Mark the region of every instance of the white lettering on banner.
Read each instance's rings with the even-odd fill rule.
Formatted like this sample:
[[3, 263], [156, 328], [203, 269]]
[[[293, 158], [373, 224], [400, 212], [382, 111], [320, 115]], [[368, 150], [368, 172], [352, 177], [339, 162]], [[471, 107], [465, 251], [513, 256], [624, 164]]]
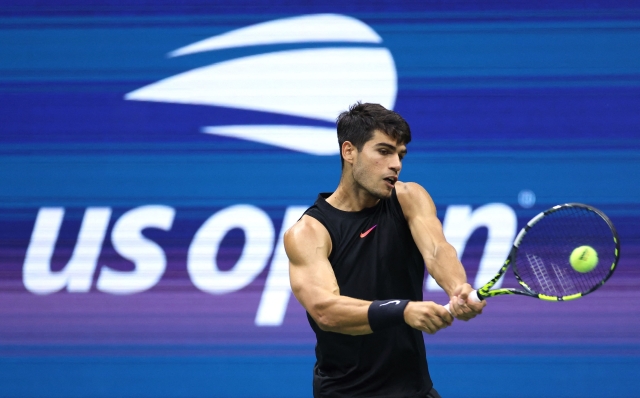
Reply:
[[[482, 286], [497, 273], [510, 251], [517, 228], [517, 218], [512, 208], [507, 205], [499, 203], [492, 203], [480, 207], [473, 211], [470, 205], [453, 205], [448, 207], [444, 219], [443, 226], [444, 234], [447, 240], [457, 251], [459, 258], [462, 256], [468, 240], [471, 235], [477, 228], [488, 227], [488, 236], [475, 280], [474, 287], [478, 288]], [[428, 291], [442, 290], [430, 275], [425, 283]], [[500, 287], [502, 280], [496, 283], [495, 287]]]
[[[203, 291], [214, 294], [225, 294], [241, 289], [251, 283], [264, 268], [272, 252], [275, 232], [271, 219], [264, 211], [254, 206], [246, 205], [234, 205], [218, 212], [205, 221], [194, 237], [188, 251], [187, 268], [191, 279], [195, 286]], [[222, 240], [228, 232], [235, 228], [243, 229], [245, 236], [245, 244], [239, 259], [233, 268], [228, 271], [221, 271], [216, 262], [216, 257]]]
[[[213, 294], [226, 294], [240, 290], [250, 284], [265, 268], [273, 252], [273, 257], [254, 321], [256, 326], [279, 326], [283, 324], [291, 294], [287, 258], [283, 244], [284, 234], [302, 215], [306, 207], [293, 205], [286, 209], [275, 248], [275, 230], [271, 219], [262, 209], [249, 205], [235, 205], [218, 211], [204, 222], [194, 236], [187, 253], [187, 270], [193, 284], [202, 291]], [[86, 292], [90, 290], [112, 212], [109, 207], [90, 207], [86, 209], [71, 258], [63, 269], [55, 272], [51, 270], [51, 262], [66, 210], [60, 207], [44, 207], [39, 210], [26, 254], [23, 270], [23, 282], [26, 289], [34, 294], [50, 294], [66, 288], [69, 292]], [[113, 294], [131, 294], [145, 291], [156, 285], [166, 270], [167, 259], [163, 248], [142, 235], [144, 228], [156, 228], [166, 231], [172, 229], [176, 210], [170, 206], [148, 205], [129, 210], [117, 220], [111, 234], [111, 241], [117, 253], [134, 263], [135, 270], [125, 272], [102, 266], [97, 281], [97, 290]], [[443, 222], [444, 234], [461, 258], [470, 237], [477, 228], [487, 227], [488, 235], [474, 284], [476, 288], [481, 286], [497, 272], [510, 250], [517, 230], [517, 218], [512, 208], [502, 203], [491, 203], [473, 210], [469, 205], [453, 205], [448, 207]], [[217, 262], [217, 255], [221, 244], [228, 232], [236, 228], [242, 229], [246, 238], [240, 258], [230, 270], [222, 271]], [[433, 278], [428, 277], [425, 284], [428, 291], [441, 290]]]
[[115, 224], [111, 236], [111, 241], [116, 251], [123, 257], [135, 263], [135, 271], [119, 271], [104, 267], [100, 270], [100, 275], [97, 281], [97, 289], [104, 292], [116, 294], [129, 294], [141, 292], [150, 289], [159, 281], [166, 269], [166, 257], [163, 249], [154, 242], [145, 238], [142, 234], [142, 230], [146, 228], [157, 228], [166, 231], [170, 230], [175, 216], [175, 210], [169, 206], [149, 205], [136, 208], [127, 212], [121, 216]]
[[95, 207], [87, 208], [80, 229], [77, 242], [72, 255], [69, 261], [62, 271], [52, 272], [50, 264], [64, 215], [64, 208], [45, 208], [40, 209], [38, 213], [29, 245], [27, 249], [23, 270], [23, 282], [26, 289], [32, 293], [41, 294], [48, 294], [56, 292], [66, 287], [69, 292], [86, 292], [90, 290], [95, 269], [105, 236], [111, 214], [111, 208]]
[[284, 233], [294, 224], [300, 219], [307, 207], [295, 206], [287, 208], [280, 231], [273, 258], [255, 320], [256, 326], [279, 326], [283, 323], [291, 293], [289, 274], [289, 261], [284, 248]]

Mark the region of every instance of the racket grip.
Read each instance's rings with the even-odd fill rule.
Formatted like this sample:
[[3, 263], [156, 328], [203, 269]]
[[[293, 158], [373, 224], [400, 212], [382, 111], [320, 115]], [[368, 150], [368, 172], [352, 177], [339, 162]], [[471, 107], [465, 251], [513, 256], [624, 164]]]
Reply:
[[[477, 292], [477, 290], [473, 290], [473, 291], [469, 293], [468, 298], [469, 299], [473, 302], [481, 302], [482, 300], [478, 297]], [[450, 305], [448, 302], [445, 306], [444, 304], [445, 309], [451, 313], [450, 306]]]

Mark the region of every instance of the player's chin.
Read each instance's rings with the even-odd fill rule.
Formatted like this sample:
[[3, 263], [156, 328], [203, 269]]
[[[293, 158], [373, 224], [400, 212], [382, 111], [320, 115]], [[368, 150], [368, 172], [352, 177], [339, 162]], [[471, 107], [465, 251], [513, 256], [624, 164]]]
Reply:
[[391, 197], [394, 186], [388, 183], [384, 183], [386, 184], [378, 191], [376, 196], [381, 199], [387, 199]]
[[383, 190], [375, 193], [374, 196], [378, 198], [379, 199], [387, 199], [391, 197], [392, 191], [393, 190]]

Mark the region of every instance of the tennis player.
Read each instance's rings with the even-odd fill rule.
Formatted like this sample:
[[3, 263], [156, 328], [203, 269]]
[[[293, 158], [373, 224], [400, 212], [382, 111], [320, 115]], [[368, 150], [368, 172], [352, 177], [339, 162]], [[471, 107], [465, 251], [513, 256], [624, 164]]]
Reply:
[[[290, 261], [290, 277], [293, 293], [306, 310], [308, 319], [317, 339], [313, 384], [314, 397], [340, 398], [371, 397], [440, 397], [434, 388], [429, 374], [422, 332], [432, 334], [450, 325], [454, 318], [466, 321], [481, 313], [486, 302], [476, 303], [466, 300], [472, 289], [454, 248], [446, 242], [432, 199], [419, 184], [402, 183], [398, 179], [411, 137], [409, 125], [400, 115], [377, 104], [357, 103], [337, 118], [337, 129], [342, 161], [341, 179], [334, 193], [320, 194], [316, 202], [285, 235], [285, 248]], [[438, 303], [421, 301], [425, 264], [428, 271], [450, 297], [451, 314]]]

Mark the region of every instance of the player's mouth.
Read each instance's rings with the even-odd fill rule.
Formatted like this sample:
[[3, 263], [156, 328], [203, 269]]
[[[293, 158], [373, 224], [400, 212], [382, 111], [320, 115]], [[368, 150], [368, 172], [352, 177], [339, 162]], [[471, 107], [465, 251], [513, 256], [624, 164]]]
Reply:
[[383, 179], [392, 189], [397, 181], [397, 177], [387, 177]]

